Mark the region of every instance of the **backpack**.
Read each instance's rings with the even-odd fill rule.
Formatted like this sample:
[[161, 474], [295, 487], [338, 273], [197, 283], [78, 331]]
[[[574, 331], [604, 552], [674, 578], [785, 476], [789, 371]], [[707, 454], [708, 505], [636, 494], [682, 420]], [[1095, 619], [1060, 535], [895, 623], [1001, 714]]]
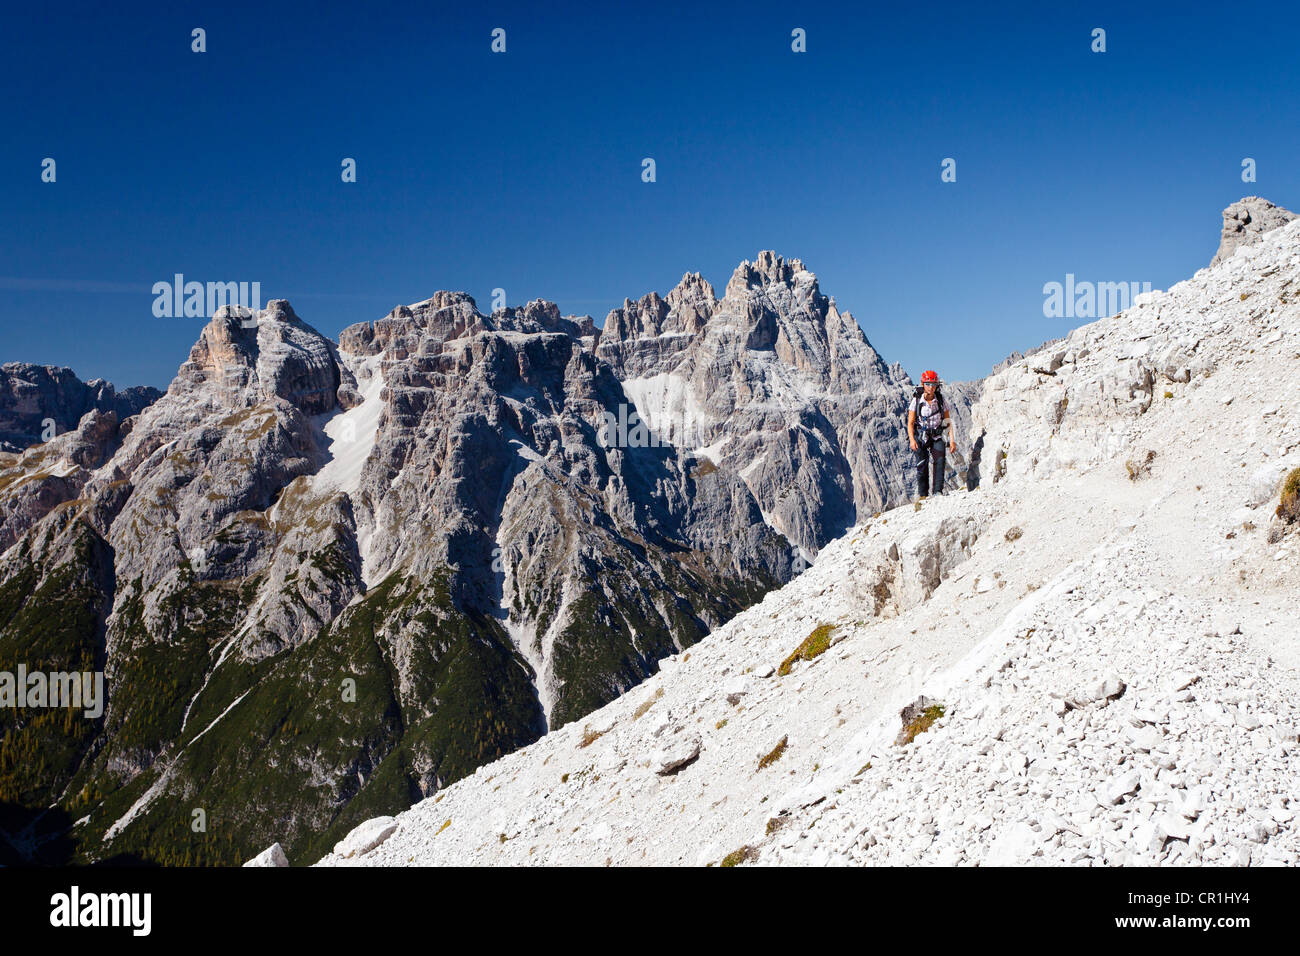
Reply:
[[908, 407], [910, 411], [915, 412], [916, 418], [916, 435], [918, 443], [927, 443], [942, 436], [947, 426], [943, 415], [951, 411], [942, 393], [941, 387], [936, 387], [936, 399], [939, 405], [938, 422], [937, 427], [927, 428], [922, 425], [921, 404], [924, 388], [919, 385], [914, 388], [912, 400]]

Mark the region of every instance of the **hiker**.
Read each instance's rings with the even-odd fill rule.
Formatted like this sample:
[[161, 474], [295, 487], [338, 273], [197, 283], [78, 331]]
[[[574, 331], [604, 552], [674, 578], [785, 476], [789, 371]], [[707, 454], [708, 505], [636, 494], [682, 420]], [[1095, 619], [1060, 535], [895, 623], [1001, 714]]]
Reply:
[[922, 377], [922, 385], [915, 390], [908, 416], [908, 433], [917, 471], [918, 498], [929, 497], [931, 487], [929, 468], [932, 459], [934, 467], [933, 493], [937, 495], [943, 493], [945, 461], [944, 431], [950, 432], [947, 451], [956, 452], [955, 423], [952, 419], [950, 409], [939, 388], [939, 380], [936, 371], [926, 370]]

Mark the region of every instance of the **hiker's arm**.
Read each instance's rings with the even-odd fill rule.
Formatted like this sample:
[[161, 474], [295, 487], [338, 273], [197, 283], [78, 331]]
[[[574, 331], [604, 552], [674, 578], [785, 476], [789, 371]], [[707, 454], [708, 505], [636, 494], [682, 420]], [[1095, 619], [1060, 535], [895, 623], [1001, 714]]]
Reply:
[[955, 453], [956, 443], [955, 421], [952, 417], [949, 408], [944, 408], [944, 419], [948, 425], [950, 445], [952, 451]]
[[913, 450], [918, 448], [914, 432], [916, 413], [914, 408], [910, 408], [908, 415], [908, 428], [909, 442]]

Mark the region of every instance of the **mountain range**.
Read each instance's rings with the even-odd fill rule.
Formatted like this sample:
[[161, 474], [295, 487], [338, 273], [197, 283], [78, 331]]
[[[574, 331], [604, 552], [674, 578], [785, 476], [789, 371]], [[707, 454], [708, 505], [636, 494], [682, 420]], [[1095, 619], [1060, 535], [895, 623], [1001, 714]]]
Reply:
[[[165, 393], [80, 382], [68, 369], [9, 364], [0, 376], [0, 672], [103, 672], [108, 706], [93, 720], [55, 709], [0, 709], [0, 825], [12, 860], [240, 863], [274, 839], [294, 862], [315, 860], [364, 819], [398, 812], [613, 701], [817, 561], [822, 550], [863, 520], [910, 499], [904, 416], [913, 382], [877, 354], [852, 316], [841, 312], [800, 261], [765, 252], [737, 267], [721, 298], [697, 273], [612, 311], [601, 327], [541, 300], [483, 315], [468, 295], [448, 291], [347, 328], [332, 342], [277, 299], [258, 311], [228, 305], [214, 314]], [[964, 440], [978, 383], [945, 385]], [[951, 464], [954, 486], [973, 481], [979, 457], [959, 454]]]

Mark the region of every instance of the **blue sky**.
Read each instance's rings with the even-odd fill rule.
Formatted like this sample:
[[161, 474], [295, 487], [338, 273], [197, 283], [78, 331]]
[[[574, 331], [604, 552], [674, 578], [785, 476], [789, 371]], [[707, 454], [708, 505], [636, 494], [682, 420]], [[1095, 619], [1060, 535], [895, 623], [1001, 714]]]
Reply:
[[[992, 11], [981, 5], [638, 4], [622, 11], [563, 4], [180, 4], [143, 8], [105, 3], [8, 6], [0, 39], [0, 223], [0, 359], [70, 365], [82, 376], [166, 387], [204, 320], [153, 317], [151, 286], [179, 272], [196, 281], [260, 281], [263, 298], [289, 297], [300, 316], [328, 335], [444, 288], [469, 291], [485, 311], [497, 286], [513, 305], [539, 296], [600, 320], [626, 297], [670, 289], [686, 271], [701, 271], [720, 291], [737, 263], [767, 248], [804, 261], [888, 360], [953, 379], [979, 377], [1008, 352], [1061, 334], [1078, 321], [1043, 318], [1043, 284], [1054, 280], [1145, 281], [1164, 289], [1209, 262], [1225, 204], [1250, 193], [1300, 208], [1300, 78], [1294, 50], [1300, 14], [1279, 4], [1029, 4]], [[342, 158], [358, 160], [358, 182], [340, 182]], [[490, 53], [492, 28], [507, 30], [507, 53]], [[1107, 29], [1107, 53], [1090, 52], [1092, 28]], [[207, 53], [190, 52], [192, 28], [207, 30]], [[57, 183], [41, 183], [42, 158], [57, 160]], [[1258, 182], [1241, 182], [1242, 157], [1256, 159]], [[957, 159], [957, 182], [939, 181], [943, 158]], [[790, 51], [793, 28], [806, 29], [808, 53]], [[641, 159], [656, 159], [657, 182], [641, 182]]]

